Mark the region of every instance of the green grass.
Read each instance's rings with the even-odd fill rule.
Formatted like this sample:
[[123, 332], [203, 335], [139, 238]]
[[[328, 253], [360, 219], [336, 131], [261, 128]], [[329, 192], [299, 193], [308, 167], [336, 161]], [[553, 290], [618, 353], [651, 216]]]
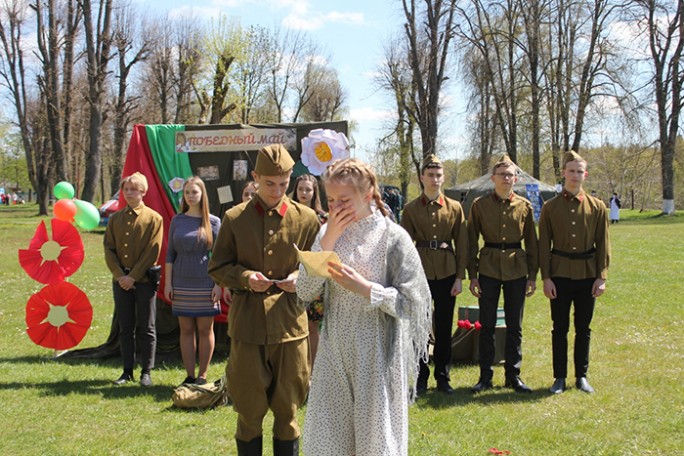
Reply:
[[[684, 268], [683, 217], [623, 211], [623, 221], [610, 227], [613, 251], [607, 294], [598, 301], [594, 320], [589, 378], [597, 393], [590, 396], [572, 389], [557, 397], [546, 392], [552, 381], [549, 306], [540, 291], [528, 301], [524, 324], [524, 357], [522, 377], [536, 392], [523, 396], [498, 387], [473, 398], [468, 388], [477, 381], [478, 369], [475, 365], [457, 365], [452, 370], [452, 383], [457, 393], [449, 398], [432, 390], [410, 408], [410, 454], [415, 455], [487, 455], [490, 447], [511, 451], [512, 455], [613, 455], [684, 454], [684, 335], [683, 276]], [[53, 360], [53, 351], [34, 345], [25, 333], [24, 310], [28, 297], [42, 287], [26, 275], [17, 262], [17, 249], [26, 247], [39, 220], [34, 206], [0, 208], [0, 231], [4, 248], [0, 252], [0, 280], [2, 295], [0, 302], [0, 401], [4, 425], [0, 427], [0, 454], [24, 455], [45, 454], [236, 454], [233, 436], [237, 415], [228, 407], [202, 412], [179, 411], [171, 407], [171, 389], [186, 376], [179, 359], [159, 364], [153, 373], [155, 386], [144, 390], [136, 384], [114, 387], [110, 382], [120, 374], [120, 360]], [[109, 276], [102, 258], [102, 229], [82, 233], [87, 259], [70, 281], [87, 292], [94, 309], [94, 324], [79, 347], [99, 346], [108, 336], [113, 306]], [[216, 359], [209, 370], [211, 379], [221, 376], [226, 360]], [[270, 454], [271, 415], [265, 422], [265, 454]], [[475, 297], [463, 295], [457, 299], [457, 305], [476, 305]], [[495, 385], [503, 384], [503, 368], [496, 368]], [[300, 425], [305, 412], [300, 410]]]

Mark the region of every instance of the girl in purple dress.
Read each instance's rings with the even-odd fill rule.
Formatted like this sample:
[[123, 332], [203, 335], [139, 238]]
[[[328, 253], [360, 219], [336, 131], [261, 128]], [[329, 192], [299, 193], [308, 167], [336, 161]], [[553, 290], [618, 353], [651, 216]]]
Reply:
[[[213, 328], [214, 316], [220, 312], [219, 302], [221, 295], [221, 288], [214, 283], [207, 273], [207, 267], [214, 239], [218, 234], [221, 219], [209, 213], [205, 184], [199, 177], [192, 177], [184, 183], [181, 212], [172, 219], [170, 226], [166, 264], [166, 282], [163, 296], [172, 303], [173, 314], [179, 318], [181, 352], [187, 375], [183, 383], [205, 384], [208, 367], [214, 351], [214, 335]], [[198, 374], [195, 378], [195, 365], [197, 348], [196, 340], [199, 344], [199, 367]]]

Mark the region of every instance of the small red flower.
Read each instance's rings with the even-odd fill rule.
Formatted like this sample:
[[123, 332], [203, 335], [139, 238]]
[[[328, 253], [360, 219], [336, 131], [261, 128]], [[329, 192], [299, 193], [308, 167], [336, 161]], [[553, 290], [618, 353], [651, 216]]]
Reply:
[[482, 327], [482, 325], [478, 319], [474, 324], [474, 328], [477, 330], [480, 330]]
[[45, 286], [30, 297], [26, 306], [26, 315], [27, 333], [31, 340], [38, 345], [59, 350], [69, 349], [80, 343], [90, 327], [93, 315], [93, 309], [85, 293], [74, 285], [67, 282], [61, 282]]
[[84, 258], [84, 250], [82, 240], [77, 230], [70, 223], [56, 219], [51, 219], [52, 239], [49, 238], [44, 221], [40, 222], [33, 237], [30, 242], [28, 249], [19, 249], [19, 261], [22, 267], [30, 277], [44, 284], [50, 284], [60, 282], [74, 273], [82, 265]]

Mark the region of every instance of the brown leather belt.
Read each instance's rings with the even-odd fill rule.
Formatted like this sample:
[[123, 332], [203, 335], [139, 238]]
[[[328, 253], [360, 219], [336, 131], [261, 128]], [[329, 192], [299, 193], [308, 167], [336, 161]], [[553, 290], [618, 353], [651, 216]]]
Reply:
[[432, 240], [430, 241], [416, 241], [415, 245], [418, 248], [427, 248], [431, 250], [443, 250], [454, 251], [450, 239], [449, 241], [437, 240]]

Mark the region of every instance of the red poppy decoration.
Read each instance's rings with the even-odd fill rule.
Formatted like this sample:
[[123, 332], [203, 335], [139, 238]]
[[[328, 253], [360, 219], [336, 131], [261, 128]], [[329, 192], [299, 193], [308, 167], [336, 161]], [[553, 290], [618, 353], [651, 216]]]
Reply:
[[57, 350], [65, 350], [73, 347], [80, 343], [90, 327], [93, 315], [93, 309], [85, 293], [74, 285], [67, 282], [61, 282], [45, 286], [44, 288], [30, 297], [26, 306], [26, 315], [27, 333], [31, 340], [38, 345]]
[[63, 281], [67, 277], [73, 274], [81, 265], [84, 259], [84, 249], [82, 241], [77, 229], [67, 222], [56, 219], [51, 219], [52, 239], [49, 238], [44, 221], [39, 224], [28, 248], [19, 250], [19, 262], [28, 275], [39, 282], [45, 284], [52, 284]]

